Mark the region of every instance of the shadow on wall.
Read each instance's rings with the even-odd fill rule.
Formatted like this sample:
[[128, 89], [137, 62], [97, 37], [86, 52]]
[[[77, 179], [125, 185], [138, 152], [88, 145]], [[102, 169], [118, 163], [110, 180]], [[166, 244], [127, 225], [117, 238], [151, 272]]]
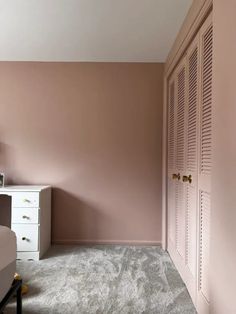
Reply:
[[[6, 226], [10, 228], [11, 226], [11, 198], [8, 196], [4, 195], [0, 195], [0, 225], [2, 225]], [[4, 143], [0, 142], [0, 172], [6, 173], [8, 169], [11, 162], [11, 159], [13, 155], [13, 149], [8, 145]], [[9, 184], [9, 181], [7, 181], [7, 184]]]
[[[17, 164], [15, 158], [16, 160], [16, 151], [13, 147], [8, 144], [1, 142], [0, 143], [0, 172], [3, 172], [5, 175], [5, 185], [13, 185], [15, 184], [13, 183], [18, 181], [18, 179], [16, 175], [17, 171], [16, 171], [15, 167]], [[1, 129], [0, 132], [1, 134]]]
[[[99, 208], [99, 205], [86, 200], [80, 199], [73, 194], [59, 188], [53, 188], [52, 193], [52, 242], [57, 243], [71, 242], [86, 243], [95, 242], [104, 239], [103, 231], [106, 225], [106, 231], [111, 223], [111, 219], [103, 210]], [[59, 239], [61, 234], [63, 234], [63, 239]]]
[[6, 169], [9, 163], [9, 156], [11, 156], [11, 150], [10, 146], [4, 143], [0, 142], [0, 172], [3, 172], [3, 169]]

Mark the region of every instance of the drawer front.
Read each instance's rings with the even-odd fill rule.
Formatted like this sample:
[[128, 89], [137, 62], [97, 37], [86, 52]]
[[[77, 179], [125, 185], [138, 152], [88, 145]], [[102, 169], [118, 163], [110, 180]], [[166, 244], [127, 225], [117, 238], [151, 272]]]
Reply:
[[12, 197], [12, 207], [39, 207], [39, 193], [37, 192], [15, 192]]
[[37, 208], [25, 208], [13, 207], [12, 210], [12, 223], [37, 223], [35, 224], [39, 223], [39, 209]]
[[17, 251], [38, 251], [38, 241], [39, 227], [38, 225], [22, 224], [12, 224], [12, 230], [16, 233], [17, 241]]

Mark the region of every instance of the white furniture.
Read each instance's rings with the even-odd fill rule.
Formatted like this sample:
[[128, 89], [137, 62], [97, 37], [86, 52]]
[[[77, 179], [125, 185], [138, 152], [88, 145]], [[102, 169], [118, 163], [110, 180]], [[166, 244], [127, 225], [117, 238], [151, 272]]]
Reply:
[[8, 228], [4, 226], [0, 226], [0, 284], [0, 303], [10, 288], [14, 277], [14, 274], [16, 270], [16, 238], [15, 233]]
[[30, 259], [39, 260], [48, 249], [50, 247], [51, 239], [51, 188], [48, 186], [32, 186], [7, 186], [3, 188], [0, 188], [0, 195], [7, 195], [11, 197], [11, 229], [16, 233], [17, 239], [17, 259]]

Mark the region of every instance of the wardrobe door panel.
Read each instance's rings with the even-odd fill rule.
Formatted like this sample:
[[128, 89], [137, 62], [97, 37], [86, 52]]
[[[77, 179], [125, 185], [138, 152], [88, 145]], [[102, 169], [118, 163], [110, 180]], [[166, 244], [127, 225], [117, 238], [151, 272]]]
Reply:
[[[175, 91], [174, 93], [169, 92], [169, 127], [168, 132], [169, 136], [168, 141], [169, 141], [168, 146], [169, 151], [168, 158], [169, 175], [168, 182], [168, 216], [169, 224], [168, 237], [171, 239], [168, 243], [168, 250], [172, 258], [182, 277], [185, 277], [186, 244], [186, 215], [185, 192], [185, 185], [182, 180], [185, 169], [186, 159], [186, 60], [184, 57], [178, 65], [172, 75]], [[174, 141], [174, 157], [172, 160], [173, 151], [171, 145], [173, 139]], [[171, 94], [174, 95], [174, 102], [172, 102]], [[173, 114], [174, 112], [175, 122], [173, 123]], [[172, 104], [174, 104], [174, 109], [172, 109]], [[171, 178], [171, 173], [175, 175]], [[171, 90], [171, 84], [170, 86], [170, 92]]]
[[199, 267], [199, 288], [201, 292], [206, 299], [208, 302], [209, 300], [209, 265], [210, 231], [210, 193], [204, 191], [200, 191], [200, 238]]
[[202, 96], [201, 119], [201, 153], [200, 157], [201, 175], [209, 176], [211, 173], [211, 162], [212, 140], [212, 80], [212, 61], [213, 29], [211, 25], [203, 35], [202, 42], [202, 59], [203, 57], [202, 64]]
[[184, 173], [184, 182], [185, 194], [184, 194], [186, 218], [185, 223], [186, 224], [185, 229], [185, 282], [194, 303], [196, 305], [197, 264], [197, 206], [197, 195], [198, 175], [197, 171], [198, 167], [198, 113], [199, 101], [200, 59], [199, 38], [198, 34], [192, 42], [187, 51], [186, 60], [187, 74], [186, 83], [187, 96], [186, 99], [186, 159]]
[[187, 105], [188, 109], [187, 126], [187, 171], [192, 174], [196, 175], [197, 169], [197, 125], [198, 105], [199, 75], [199, 52], [198, 37], [197, 37], [192, 48], [189, 52], [187, 59], [188, 59], [188, 94]]
[[186, 264], [192, 276], [192, 279], [195, 284], [196, 276], [196, 259], [197, 253], [196, 249], [197, 243], [197, 208], [196, 204], [197, 200], [196, 189], [193, 187], [189, 186], [187, 187], [186, 196], [186, 229]]
[[[186, 152], [186, 60], [184, 57], [177, 69], [177, 116], [176, 139], [176, 169], [182, 178], [185, 170]], [[181, 179], [176, 184], [176, 225], [177, 233], [176, 231], [177, 240], [176, 238], [177, 251], [183, 261], [182, 262], [184, 266], [185, 262], [186, 238], [186, 223], [185, 200], [185, 186]]]
[[175, 171], [175, 126], [176, 122], [175, 105], [176, 101], [175, 92], [175, 82], [173, 78], [169, 83], [169, 97], [168, 116], [168, 168], [171, 172], [171, 170]]
[[168, 241], [171, 241], [173, 246], [174, 245], [175, 245], [176, 238], [175, 233], [175, 193], [175, 182], [172, 181], [172, 179], [168, 178], [168, 232]]
[[201, 62], [201, 88], [200, 111], [200, 123], [199, 127], [200, 131], [199, 168], [199, 185], [198, 183], [199, 190], [198, 194], [199, 200], [199, 244], [198, 251], [199, 257], [198, 274], [199, 312], [204, 313], [208, 313], [209, 295], [209, 269], [210, 233], [211, 192], [211, 172], [212, 162], [211, 158], [212, 150], [212, 74], [213, 66], [212, 68], [213, 50], [213, 33], [212, 18], [210, 15], [200, 30], [200, 45], [202, 61]]
[[197, 248], [197, 186], [198, 182], [197, 178], [198, 156], [198, 117], [199, 95], [199, 85], [200, 73], [199, 69], [200, 65], [199, 44], [199, 35], [193, 41], [188, 50], [187, 55], [187, 145], [186, 168], [185, 173], [188, 178], [186, 185], [186, 220], [186, 264], [192, 276], [192, 280], [196, 281], [196, 270]]
[[184, 170], [185, 162], [185, 115], [186, 107], [185, 109], [186, 99], [186, 69], [185, 62], [182, 62], [182, 63], [179, 68], [177, 74], [177, 131], [176, 146], [177, 144], [176, 151], [176, 167], [179, 171], [183, 171]]
[[176, 216], [175, 187], [176, 187], [175, 180], [178, 179], [172, 176], [176, 173], [176, 165], [175, 161], [176, 157], [176, 87], [175, 76], [173, 75], [169, 82], [168, 89], [168, 94], [169, 92], [168, 99], [168, 181], [167, 179], [168, 185], [168, 241], [171, 246], [175, 248], [176, 240]]

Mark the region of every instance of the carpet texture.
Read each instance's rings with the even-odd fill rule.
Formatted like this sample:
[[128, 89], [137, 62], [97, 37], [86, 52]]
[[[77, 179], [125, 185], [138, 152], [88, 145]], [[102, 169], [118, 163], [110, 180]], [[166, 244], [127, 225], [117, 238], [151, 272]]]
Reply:
[[[168, 314], [191, 314], [196, 312], [186, 288], [168, 254], [158, 247], [109, 246], [93, 246], [89, 247], [69, 246], [53, 246], [43, 260], [37, 262], [33, 261], [18, 261], [17, 270], [29, 286], [30, 292], [23, 299], [23, 314], [47, 314], [51, 313], [82, 314], [105, 314], [112, 313], [129, 314], [143, 313], [150, 314], [155, 313]], [[10, 304], [6, 310], [6, 314], [14, 313], [14, 304]]]

